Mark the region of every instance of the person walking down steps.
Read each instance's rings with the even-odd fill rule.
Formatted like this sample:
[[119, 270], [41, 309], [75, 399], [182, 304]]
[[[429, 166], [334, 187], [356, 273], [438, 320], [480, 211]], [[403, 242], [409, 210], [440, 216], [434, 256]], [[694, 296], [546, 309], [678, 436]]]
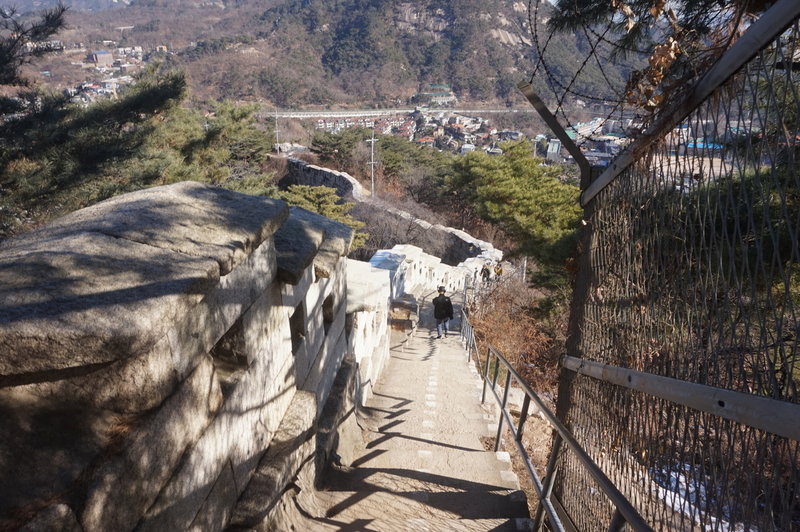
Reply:
[[489, 282], [491, 274], [490, 267], [489, 269], [490, 263], [486, 262], [483, 266], [480, 273], [483, 282], [485, 283]]
[[447, 337], [449, 320], [453, 319], [453, 307], [450, 298], [445, 295], [445, 286], [438, 286], [438, 293], [439, 295], [432, 300], [434, 308], [434, 318], [436, 319], [437, 335], [437, 339], [442, 338], [443, 332], [445, 338]]
[[503, 271], [501, 264], [499, 262], [494, 266], [495, 280], [497, 282], [499, 282]]

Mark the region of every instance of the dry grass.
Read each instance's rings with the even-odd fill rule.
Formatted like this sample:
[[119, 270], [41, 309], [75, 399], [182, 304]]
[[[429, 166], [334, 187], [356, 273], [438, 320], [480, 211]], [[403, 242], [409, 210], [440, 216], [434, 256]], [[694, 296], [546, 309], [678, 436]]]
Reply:
[[509, 277], [497, 283], [492, 283], [481, 293], [478, 309], [471, 317], [481, 351], [488, 344], [496, 348], [515, 368], [526, 379], [533, 390], [552, 400], [555, 396], [558, 374], [558, 360], [563, 351], [564, 331], [566, 327], [566, 315], [562, 314], [547, 320], [535, 319], [532, 311], [545, 296], [541, 291], [524, 283], [518, 278]]

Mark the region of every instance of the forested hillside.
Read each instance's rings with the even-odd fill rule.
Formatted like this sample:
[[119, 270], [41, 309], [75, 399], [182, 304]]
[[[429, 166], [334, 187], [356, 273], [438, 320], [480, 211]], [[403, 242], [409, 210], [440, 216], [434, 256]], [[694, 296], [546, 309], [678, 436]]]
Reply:
[[[529, 23], [527, 2], [508, 0], [417, 0], [402, 2], [390, 0], [276, 0], [196, 1], [130, 0], [130, 6], [120, 2], [104, 2], [119, 7], [99, 12], [82, 11], [83, 7], [105, 5], [101, 0], [72, 0], [67, 37], [88, 43], [114, 38], [120, 45], [169, 46], [174, 54], [169, 59], [185, 70], [192, 94], [199, 99], [223, 99], [260, 100], [279, 107], [407, 103], [427, 83], [448, 83], [462, 102], [521, 103], [515, 84], [531, 75], [536, 59]], [[549, 61], [560, 80], [568, 83], [586, 45], [584, 35], [577, 33], [557, 36], [548, 45]], [[577, 90], [597, 95], [597, 87], [607, 87], [597, 66], [590, 65], [578, 83]], [[621, 69], [606, 65], [606, 75], [620, 79]], [[22, 9], [47, 1], [20, 2]], [[540, 7], [540, 23], [546, 18], [547, 6]], [[134, 26], [121, 33], [117, 27]]]
[[[81, 11], [88, 11], [109, 9], [117, 7], [123, 7], [130, 4], [132, 0], [68, 0], [61, 3], [73, 9]], [[13, 2], [8, 2], [8, 5], [16, 6], [23, 12], [36, 11], [51, 7], [57, 4], [57, 0], [20, 0]]]

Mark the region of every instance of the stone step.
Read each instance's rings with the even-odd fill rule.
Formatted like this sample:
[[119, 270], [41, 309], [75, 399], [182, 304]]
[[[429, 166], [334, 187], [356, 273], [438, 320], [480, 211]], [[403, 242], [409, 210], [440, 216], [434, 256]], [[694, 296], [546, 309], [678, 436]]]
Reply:
[[[455, 356], [445, 354], [445, 350], [440, 347], [429, 347], [419, 346], [408, 350], [400, 356], [392, 356], [393, 360], [400, 366], [413, 367], [428, 369], [447, 367], [452, 367], [465, 374], [469, 373], [466, 363], [466, 355], [459, 354]], [[438, 343], [443, 340], [437, 340]]]
[[409, 420], [426, 417], [435, 417], [441, 420], [442, 424], [455, 423], [469, 423], [473, 422], [486, 423], [497, 420], [489, 408], [482, 407], [478, 400], [452, 402], [443, 395], [437, 393], [426, 394], [418, 399], [399, 407], [392, 405], [386, 406], [387, 402], [370, 402], [361, 412], [364, 418], [369, 420], [369, 427], [381, 425], [400, 419]]
[[[419, 401], [438, 401], [447, 402], [449, 408], [464, 409], [462, 408], [475, 409], [480, 408], [481, 389], [476, 382], [465, 382], [445, 383], [439, 379], [435, 386], [431, 386], [426, 378], [425, 383], [410, 384], [404, 387], [383, 385], [381, 389], [382, 393], [390, 395], [410, 398], [415, 397]], [[372, 406], [372, 400], [366, 406]], [[426, 397], [433, 394], [437, 397]]]
[[[404, 469], [410, 471], [409, 477], [418, 477], [417, 473], [422, 472], [444, 478], [490, 484], [505, 479], [511, 479], [511, 460], [508, 452], [475, 451], [471, 452], [454, 452], [446, 450], [383, 450], [379, 449], [367, 452], [354, 460], [348, 473], [356, 477], [379, 471], [388, 471], [400, 475]], [[370, 470], [363, 475], [357, 471], [361, 469]]]
[[520, 488], [517, 476], [512, 471], [489, 471], [476, 476], [483, 477], [482, 481], [454, 478], [451, 473], [438, 475], [422, 470], [417, 471], [405, 469], [381, 469], [357, 468], [352, 470], [331, 469], [326, 476], [325, 485], [326, 489], [338, 491], [386, 491], [390, 492], [403, 491], [436, 492], [496, 492], [506, 490], [515, 490]]
[[486, 450], [478, 443], [488, 437], [495, 438], [497, 430], [497, 422], [472, 421], [462, 420], [460, 426], [453, 422], [449, 423], [434, 418], [426, 419], [417, 418], [410, 420], [397, 419], [389, 423], [383, 424], [379, 430], [367, 430], [362, 433], [367, 448], [385, 447], [380, 443], [395, 439], [405, 439], [436, 447], [441, 447], [443, 451], [451, 448], [455, 450]]
[[[480, 377], [475, 373], [466, 370], [466, 368], [456, 369], [445, 365], [433, 366], [429, 368], [415, 369], [404, 368], [398, 364], [393, 364], [393, 371], [399, 374], [398, 376], [404, 375], [413, 376], [413, 381], [408, 382], [409, 386], [416, 387], [424, 387], [428, 385], [433, 381], [437, 381], [437, 385], [450, 384], [456, 384], [458, 388], [465, 387], [469, 385], [476, 389], [481, 382]], [[390, 380], [378, 381], [391, 388], [396, 387], [398, 382], [397, 377]]]
[[[493, 409], [480, 405], [479, 397], [463, 397], [453, 401], [453, 396], [439, 393], [426, 393], [416, 399], [402, 403], [370, 400], [363, 412], [370, 421], [369, 426], [374, 427], [399, 419], [409, 420], [429, 416], [435, 417], [441, 420], [442, 424], [451, 424], [457, 422], [469, 423], [474, 422], [487, 423], [498, 420], [493, 414]], [[403, 406], [394, 406], [401, 403]]]
[[[437, 360], [437, 354], [414, 358], [409, 358], [402, 360], [392, 360], [394, 371], [410, 374], [414, 374], [418, 378], [424, 376], [437, 374], [463, 380], [475, 379], [479, 379], [476, 373], [472, 372], [463, 360], [453, 361], [445, 361]], [[390, 377], [385, 379], [390, 382]]]
[[389, 434], [394, 435], [401, 433], [409, 436], [420, 437], [428, 434], [434, 442], [451, 443], [464, 440], [454, 440], [449, 436], [463, 435], [469, 442], [474, 437], [495, 436], [497, 428], [497, 421], [460, 419], [456, 420], [445, 420], [426, 417], [415, 416], [408, 418], [397, 418], [393, 420], [386, 420], [377, 426], [363, 425], [367, 430], [364, 434], [366, 442], [375, 440]]
[[410, 426], [419, 425], [428, 426], [434, 424], [437, 431], [450, 432], [457, 430], [460, 426], [462, 431], [472, 431], [484, 426], [492, 424], [496, 426], [498, 418], [487, 412], [476, 409], [460, 409], [454, 412], [449, 409], [446, 404], [441, 404], [437, 402], [432, 402], [422, 408], [409, 409], [396, 411], [374, 410], [366, 410], [367, 414], [363, 418], [362, 428], [375, 432], [383, 430], [391, 430], [402, 422]]
[[401, 520], [418, 518], [431, 519], [484, 519], [529, 517], [526, 498], [523, 492], [518, 490], [503, 490], [505, 491], [447, 492], [437, 492], [415, 491], [409, 492], [355, 491], [349, 492], [341, 491], [319, 492], [317, 496], [319, 505], [326, 509], [325, 517], [347, 522], [358, 519], [386, 519], [388, 515]]
[[[463, 518], [443, 517], [434, 514], [422, 506], [416, 509], [424, 512], [419, 515], [401, 515], [387, 506], [379, 517], [368, 514], [353, 516], [340, 511], [338, 515], [326, 515], [326, 507], [320, 504], [319, 496], [327, 493], [314, 490], [311, 500], [294, 489], [287, 491], [278, 503], [269, 520], [255, 528], [259, 530], [273, 530], [303, 532], [340, 532], [347, 530], [362, 532], [375, 532], [458, 531], [468, 532], [489, 531], [532, 531], [531, 522], [527, 515], [521, 516], [516, 515], [522, 508], [518, 505], [513, 505], [513, 515], [494, 517]], [[381, 503], [385, 501], [377, 496], [370, 499], [363, 499], [362, 504]], [[234, 528], [227, 528], [225, 532], [242, 532], [255, 529]], [[443, 503], [442, 496], [459, 494], [442, 493], [436, 502]], [[509, 497], [501, 492], [500, 494], [492, 493], [492, 497]], [[481, 492], [472, 495], [487, 497], [487, 493]], [[358, 492], [348, 492], [347, 497]], [[363, 494], [367, 498], [373, 494]], [[329, 501], [336, 501], [328, 496]], [[406, 503], [400, 501], [401, 507]]]
[[437, 451], [460, 451], [473, 452], [486, 450], [480, 438], [494, 436], [488, 425], [484, 431], [480, 426], [474, 433], [435, 433], [433, 429], [428, 432], [424, 432], [428, 428], [422, 427], [412, 431], [398, 427], [398, 431], [387, 430], [381, 433], [364, 432], [366, 450], [409, 450], [414, 451], [418, 450]]
[[419, 469], [399, 466], [343, 468], [332, 466], [325, 475], [325, 486], [328, 491], [425, 491], [430, 492], [443, 491], [493, 491], [513, 489], [519, 489], [518, 477], [511, 471], [495, 465], [472, 464], [470, 469], [450, 469], [432, 460], [421, 463]]
[[528, 518], [498, 519], [425, 519], [421, 518], [405, 519], [395, 519], [385, 518], [372, 520], [359, 519], [351, 523], [345, 523], [336, 519], [307, 519], [301, 524], [297, 524], [293, 530], [308, 530], [316, 532], [340, 532], [344, 530], [356, 530], [360, 532], [488, 532], [532, 532], [532, 520]]

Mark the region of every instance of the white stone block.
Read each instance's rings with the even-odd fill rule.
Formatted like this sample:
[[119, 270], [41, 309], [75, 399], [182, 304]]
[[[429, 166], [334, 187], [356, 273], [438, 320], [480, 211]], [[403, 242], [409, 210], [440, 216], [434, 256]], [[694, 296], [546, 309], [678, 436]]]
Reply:
[[315, 281], [313, 264], [305, 269], [300, 280], [297, 285], [286, 284], [282, 284], [281, 292], [282, 296], [282, 304], [293, 309], [297, 307], [305, 298], [309, 288]]
[[195, 442], [208, 425], [210, 416], [220, 407], [221, 396], [210, 357], [205, 357], [191, 375], [165, 403], [160, 409], [133, 431], [120, 454], [100, 466], [89, 481], [84, 509], [79, 517], [84, 530], [131, 530], [154, 502], [188, 446]]
[[322, 376], [323, 378], [321, 385], [317, 386], [318, 416], [321, 412], [329, 395], [338, 371], [341, 365], [342, 360], [345, 356], [347, 341], [343, 329], [341, 334], [335, 343], [329, 344], [327, 356], [328, 362], [327, 367]]
[[266, 358], [268, 362], [282, 364], [284, 358], [292, 358], [291, 347], [291, 337], [287, 309], [280, 304], [280, 283], [275, 283], [269, 289], [265, 291], [242, 317], [242, 351], [250, 366], [257, 358]]
[[[267, 448], [294, 394], [295, 388], [291, 361], [287, 360], [271, 383], [264, 382], [264, 373], [258, 373], [269, 366], [256, 363], [240, 380], [211, 424], [194, 446], [189, 450], [181, 465], [161, 492], [156, 502], [148, 511], [146, 518], [138, 528], [142, 531], [185, 530], [189, 526], [211, 491], [224, 466], [231, 464], [236, 485], [242, 491], [258, 463], [259, 458]], [[250, 405], [260, 392], [263, 396], [258, 405]]]
[[[267, 448], [285, 413], [297, 389], [294, 377], [293, 361], [287, 358], [281, 367], [272, 366], [278, 370], [270, 372], [271, 377], [264, 385], [265, 390], [262, 401], [256, 405], [250, 405], [248, 411], [252, 410], [256, 415], [256, 419], [244, 421], [243, 431], [250, 431], [252, 438], [243, 438], [237, 441], [233, 447], [230, 458], [233, 468], [237, 486], [241, 489], [246, 485], [256, 466], [259, 458]], [[247, 392], [252, 395], [252, 389], [260, 386], [264, 379], [259, 377], [249, 384], [245, 383], [244, 387]], [[242, 409], [232, 404], [228, 412], [235, 417]]]
[[[329, 325], [328, 333], [324, 338], [324, 344], [320, 346], [317, 356], [310, 367], [306, 378], [299, 388], [317, 393], [320, 384], [326, 381], [327, 375], [335, 375], [340, 362], [347, 347], [344, 327], [346, 315], [345, 311], [346, 307], [342, 303], [334, 317], [334, 321]], [[317, 397], [320, 408], [322, 404], [319, 400], [322, 396], [327, 396], [327, 390], [322, 395], [318, 394]]]
[[186, 374], [192, 370], [198, 359], [206, 354], [235, 322], [272, 283], [276, 273], [275, 252], [273, 241], [269, 239], [256, 249], [251, 255], [229, 274], [221, 278], [219, 282], [194, 309], [186, 313], [178, 323], [167, 334], [172, 352], [173, 362], [180, 378], [184, 378]]
[[221, 531], [227, 524], [231, 516], [239, 495], [231, 466], [226, 464], [208, 496], [191, 524], [186, 530], [190, 532], [214, 532]]
[[285, 307], [273, 304], [280, 299], [279, 285], [275, 284], [260, 297], [242, 318], [243, 345], [250, 364], [241, 374], [228, 393], [222, 410], [201, 440], [190, 452], [185, 466], [176, 474], [160, 499], [161, 512], [152, 512], [146, 526], [152, 530], [185, 528], [211, 487], [210, 480], [218, 477], [220, 468], [225, 464], [231, 464], [236, 486], [241, 489], [245, 486], [285, 412], [295, 391], [294, 366]]
[[[309, 355], [313, 353], [318, 353], [326, 339], [326, 334], [322, 306], [321, 304], [311, 308], [311, 313], [307, 316], [306, 353]], [[305, 369], [308, 373], [315, 364], [315, 360], [309, 358], [305, 363]], [[298, 379], [301, 382], [306, 379]]]

